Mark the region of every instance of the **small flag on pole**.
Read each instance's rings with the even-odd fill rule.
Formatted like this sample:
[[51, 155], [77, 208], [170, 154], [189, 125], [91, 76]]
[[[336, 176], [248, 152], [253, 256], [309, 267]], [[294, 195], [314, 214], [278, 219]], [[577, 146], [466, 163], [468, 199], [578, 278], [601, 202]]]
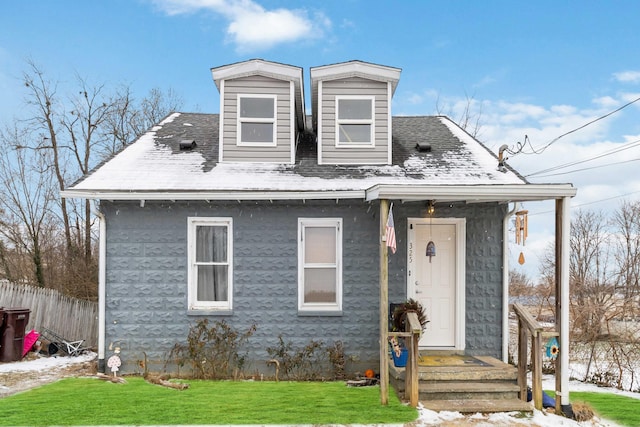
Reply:
[[396, 250], [396, 240], [393, 215], [392, 211], [393, 205], [392, 203], [389, 210], [388, 221], [387, 219], [385, 238], [386, 244], [391, 250], [391, 252], [395, 254]]

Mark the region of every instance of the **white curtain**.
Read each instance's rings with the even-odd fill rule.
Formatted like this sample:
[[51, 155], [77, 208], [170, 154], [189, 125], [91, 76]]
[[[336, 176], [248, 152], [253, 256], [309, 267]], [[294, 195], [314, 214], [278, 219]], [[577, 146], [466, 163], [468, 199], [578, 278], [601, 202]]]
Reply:
[[228, 301], [228, 264], [227, 243], [228, 235], [226, 226], [198, 226], [196, 229], [196, 256], [198, 283], [197, 290], [197, 297], [198, 301]]

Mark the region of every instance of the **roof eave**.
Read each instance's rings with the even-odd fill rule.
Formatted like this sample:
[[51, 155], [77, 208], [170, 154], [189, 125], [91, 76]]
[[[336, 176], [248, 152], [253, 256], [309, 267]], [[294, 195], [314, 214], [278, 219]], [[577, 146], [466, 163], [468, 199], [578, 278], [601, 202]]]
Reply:
[[63, 198], [69, 198], [124, 201], [129, 200], [156, 200], [160, 201], [197, 200], [207, 201], [216, 200], [235, 200], [239, 201], [248, 200], [321, 200], [344, 199], [364, 199], [365, 194], [363, 190], [317, 191], [128, 191], [67, 189], [60, 193]]
[[398, 185], [378, 184], [366, 190], [365, 200], [370, 201], [381, 199], [412, 201], [433, 200], [444, 201], [489, 202], [536, 201], [559, 199], [566, 197], [572, 197], [576, 195], [577, 189], [570, 184], [514, 184], [492, 185], [443, 185], [439, 186], [425, 185]]

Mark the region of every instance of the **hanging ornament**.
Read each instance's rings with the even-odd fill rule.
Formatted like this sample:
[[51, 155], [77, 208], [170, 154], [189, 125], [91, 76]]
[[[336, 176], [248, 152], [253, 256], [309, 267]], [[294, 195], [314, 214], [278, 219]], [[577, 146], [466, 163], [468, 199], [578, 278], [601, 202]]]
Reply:
[[519, 259], [518, 257], [518, 262], [521, 266], [522, 265], [525, 263], [525, 258], [523, 252], [520, 252]]
[[528, 210], [522, 210], [515, 213], [515, 233], [516, 231], [515, 238], [516, 244], [524, 246], [526, 239], [528, 236]]
[[557, 340], [556, 337], [551, 337], [547, 343], [546, 346], [546, 355], [547, 357], [552, 359], [556, 359], [559, 353], [559, 345]]
[[[435, 243], [431, 240], [427, 243], [426, 252], [426, 256], [429, 257], [429, 262], [432, 263], [432, 257], [436, 255], [436, 250]], [[429, 215], [430, 220], [429, 227], [430, 227], [429, 232], [431, 238], [433, 238], [432, 231], [432, 216], [435, 211], [434, 201], [430, 200], [428, 205], [427, 212]]]

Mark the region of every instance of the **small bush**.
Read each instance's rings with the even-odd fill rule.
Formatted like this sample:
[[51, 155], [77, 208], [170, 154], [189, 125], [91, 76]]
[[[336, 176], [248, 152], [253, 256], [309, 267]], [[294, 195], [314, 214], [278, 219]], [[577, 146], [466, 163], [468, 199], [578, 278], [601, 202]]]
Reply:
[[268, 347], [266, 350], [270, 357], [278, 361], [280, 373], [285, 379], [294, 380], [309, 380], [342, 379], [346, 378], [346, 362], [354, 360], [354, 357], [346, 355], [342, 341], [336, 341], [333, 345], [325, 347], [323, 342], [312, 340], [302, 348], [295, 349], [291, 342], [285, 342], [281, 334], [278, 337], [278, 345], [274, 347]]
[[252, 325], [246, 332], [241, 333], [229, 325], [224, 320], [215, 322], [210, 327], [208, 319], [202, 319], [190, 328], [186, 344], [176, 343], [169, 354], [169, 359], [175, 361], [180, 367], [187, 366], [191, 368], [193, 378], [202, 379], [213, 379], [236, 378], [242, 374], [247, 362], [247, 352], [242, 353], [243, 346], [256, 330], [256, 324]]
[[592, 408], [588, 404], [580, 402], [572, 403], [572, 409], [575, 421], [581, 422], [591, 420], [594, 416], [594, 412]]

